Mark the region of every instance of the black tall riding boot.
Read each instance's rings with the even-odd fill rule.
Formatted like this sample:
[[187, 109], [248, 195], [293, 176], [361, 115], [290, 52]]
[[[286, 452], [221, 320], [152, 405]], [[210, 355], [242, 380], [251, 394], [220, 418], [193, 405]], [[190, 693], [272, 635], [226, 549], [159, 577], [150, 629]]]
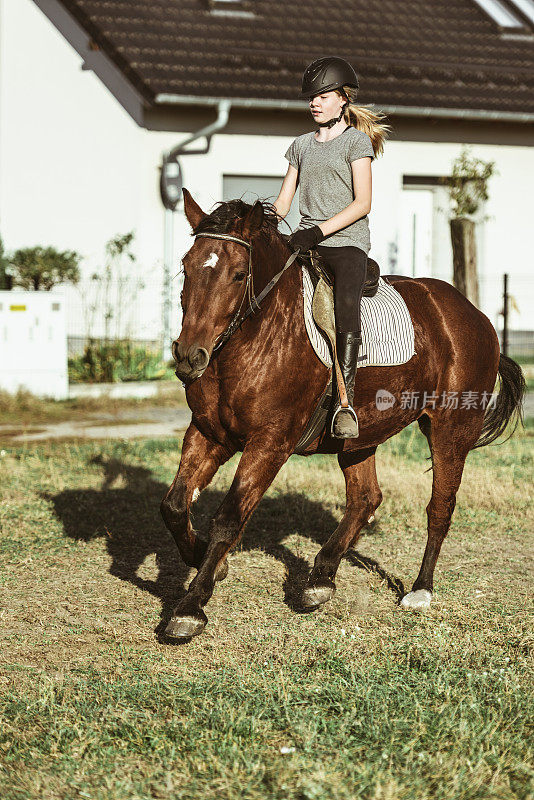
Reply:
[[349, 409], [343, 409], [338, 401], [332, 420], [332, 435], [336, 438], [355, 438], [359, 436], [358, 420], [353, 408], [354, 394], [354, 384], [359, 350], [362, 340], [360, 331], [341, 332], [336, 327], [336, 345], [338, 359], [343, 376], [349, 405]]

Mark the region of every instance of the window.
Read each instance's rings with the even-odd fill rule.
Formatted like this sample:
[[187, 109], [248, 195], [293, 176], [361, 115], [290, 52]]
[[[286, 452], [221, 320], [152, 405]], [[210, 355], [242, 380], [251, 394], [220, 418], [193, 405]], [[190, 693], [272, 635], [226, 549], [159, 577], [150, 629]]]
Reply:
[[252, 0], [207, 0], [208, 8], [212, 14], [221, 15], [245, 16], [250, 17], [254, 17], [253, 8], [253, 4]]
[[524, 16], [528, 18], [530, 22], [534, 24], [534, 0], [510, 0], [524, 15]]
[[[222, 186], [223, 201], [239, 198], [245, 202], [253, 204], [258, 198], [267, 199], [273, 202], [277, 197], [285, 175], [275, 176], [269, 176], [224, 174]], [[297, 228], [300, 221], [299, 208], [299, 187], [293, 199], [291, 209], [284, 221], [289, 224], [281, 223], [279, 227], [280, 232], [288, 234]]]
[[[521, 29], [525, 28], [525, 24], [519, 17], [515, 16], [509, 8], [500, 0], [475, 0], [478, 6], [484, 11], [501, 27], [509, 29]], [[519, 6], [521, 0], [514, 0], [515, 4]], [[522, 0], [527, 4], [529, 0]]]

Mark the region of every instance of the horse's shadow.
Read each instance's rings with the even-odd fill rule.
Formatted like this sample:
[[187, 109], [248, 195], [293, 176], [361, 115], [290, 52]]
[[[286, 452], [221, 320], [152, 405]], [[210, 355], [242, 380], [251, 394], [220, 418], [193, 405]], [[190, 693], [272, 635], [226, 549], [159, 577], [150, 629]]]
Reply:
[[[148, 469], [99, 456], [91, 460], [103, 468], [103, 483], [99, 489], [69, 489], [54, 495], [46, 494], [45, 498], [53, 504], [55, 514], [62, 524], [66, 535], [74, 540], [89, 541], [97, 537], [105, 538], [108, 553], [111, 559], [110, 574], [156, 596], [162, 603], [161, 620], [156, 630], [160, 634], [172, 615], [172, 608], [186, 592], [185, 584], [190, 570], [183, 564], [173, 539], [166, 529], [159, 513], [159, 505], [169, 486], [157, 480]], [[284, 591], [286, 604], [294, 611], [301, 611], [299, 601], [310, 567], [306, 559], [296, 554], [284, 545], [283, 541], [290, 531], [305, 529], [306, 535], [320, 547], [337, 527], [338, 520], [319, 503], [300, 493], [292, 492], [278, 497], [264, 497], [249, 522], [239, 547], [243, 550], [262, 550], [285, 565]], [[345, 556], [352, 565], [380, 575], [399, 600], [405, 592], [401, 580], [390, 575], [374, 560], [352, 549]], [[207, 488], [196, 503], [192, 517], [195, 528], [203, 530], [224, 498], [224, 492]], [[154, 580], [140, 578], [138, 571], [146, 557], [156, 554], [158, 573]], [[366, 527], [367, 532], [373, 532], [374, 523]]]

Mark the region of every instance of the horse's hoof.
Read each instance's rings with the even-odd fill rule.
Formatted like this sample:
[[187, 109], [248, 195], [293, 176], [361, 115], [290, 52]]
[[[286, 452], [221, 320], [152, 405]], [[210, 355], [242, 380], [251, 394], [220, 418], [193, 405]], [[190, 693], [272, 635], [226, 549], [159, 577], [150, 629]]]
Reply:
[[225, 557], [217, 566], [214, 575], [214, 581], [222, 581], [227, 577], [229, 569], [227, 560]]
[[335, 593], [335, 586], [325, 585], [321, 585], [317, 586], [309, 586], [304, 589], [301, 600], [302, 607], [306, 609], [311, 609], [316, 608], [332, 599]]
[[188, 639], [200, 634], [204, 629], [207, 623], [207, 618], [204, 614], [204, 619], [190, 616], [180, 616], [172, 617], [165, 629], [165, 635], [170, 638], [177, 639]]
[[432, 593], [427, 590], [422, 589], [410, 592], [403, 597], [400, 603], [400, 608], [403, 610], [418, 611], [424, 611], [429, 609], [432, 598]]

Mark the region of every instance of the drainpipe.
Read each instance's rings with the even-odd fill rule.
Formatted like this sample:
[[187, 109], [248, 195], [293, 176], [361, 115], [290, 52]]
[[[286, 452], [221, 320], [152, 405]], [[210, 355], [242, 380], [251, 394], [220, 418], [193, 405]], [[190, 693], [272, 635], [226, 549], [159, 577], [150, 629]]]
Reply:
[[[231, 100], [223, 99], [217, 105], [217, 117], [215, 121], [194, 133], [172, 149], [162, 157], [160, 186], [162, 201], [165, 207], [164, 226], [163, 311], [162, 323], [163, 327], [163, 359], [167, 361], [171, 360], [172, 326], [171, 277], [174, 258], [174, 214], [177, 206], [182, 196], [182, 185], [179, 155], [204, 154], [209, 152], [212, 135], [226, 126], [232, 104]], [[203, 147], [187, 149], [186, 145], [204, 136], [207, 140]]]

